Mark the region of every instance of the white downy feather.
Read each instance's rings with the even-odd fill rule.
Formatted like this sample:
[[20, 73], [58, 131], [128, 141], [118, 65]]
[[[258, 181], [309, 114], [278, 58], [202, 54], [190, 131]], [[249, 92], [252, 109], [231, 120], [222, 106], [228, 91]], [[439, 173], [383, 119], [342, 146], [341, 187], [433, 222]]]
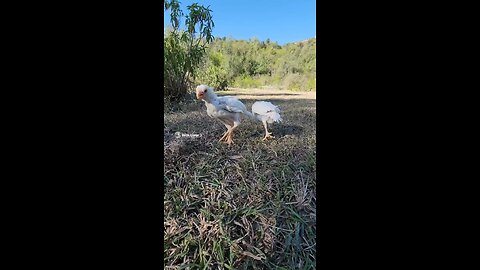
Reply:
[[263, 101], [256, 101], [252, 106], [252, 112], [256, 119], [260, 121], [266, 121], [267, 123], [282, 122], [282, 119], [280, 113], [280, 109], [276, 106], [269, 102]]
[[214, 118], [223, 117], [233, 117], [233, 114], [240, 113], [249, 117], [255, 119], [252, 113], [249, 112], [246, 107], [241, 101], [234, 97], [230, 96], [217, 96], [212, 87], [208, 87], [207, 85], [199, 85], [195, 91], [201, 91], [206, 93], [205, 96], [204, 101], [207, 107], [207, 114], [211, 117], [216, 117]]

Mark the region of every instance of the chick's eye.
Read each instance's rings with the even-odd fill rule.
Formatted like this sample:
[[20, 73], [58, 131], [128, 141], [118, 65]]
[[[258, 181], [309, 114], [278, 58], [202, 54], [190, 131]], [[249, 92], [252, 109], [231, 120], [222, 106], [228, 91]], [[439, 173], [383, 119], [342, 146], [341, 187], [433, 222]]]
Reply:
[[205, 88], [204, 93], [206, 93], [208, 89], [206, 89]]

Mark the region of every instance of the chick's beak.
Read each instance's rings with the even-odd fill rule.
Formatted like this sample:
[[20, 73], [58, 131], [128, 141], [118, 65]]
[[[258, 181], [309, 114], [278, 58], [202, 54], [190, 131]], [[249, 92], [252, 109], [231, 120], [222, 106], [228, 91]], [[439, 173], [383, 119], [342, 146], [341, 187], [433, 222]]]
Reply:
[[196, 92], [196, 95], [197, 99], [201, 99], [202, 98], [204, 94], [201, 92]]

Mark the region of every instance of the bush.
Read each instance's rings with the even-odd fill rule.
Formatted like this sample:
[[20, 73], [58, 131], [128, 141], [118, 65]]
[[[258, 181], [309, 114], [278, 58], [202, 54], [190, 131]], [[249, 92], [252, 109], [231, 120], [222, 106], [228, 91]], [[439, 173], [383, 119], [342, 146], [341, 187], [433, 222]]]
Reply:
[[258, 80], [255, 79], [249, 76], [241, 76], [243, 77], [239, 77], [235, 80], [234, 85], [235, 87], [244, 88], [257, 88], [261, 86], [261, 85]]
[[164, 99], [173, 100], [177, 100], [186, 96], [196, 75], [199, 66], [202, 61], [205, 54], [206, 45], [214, 39], [211, 32], [214, 25], [211, 14], [211, 10], [197, 4], [193, 4], [187, 7], [189, 13], [185, 20], [185, 30], [179, 29], [179, 22], [183, 15], [178, 0], [168, 0], [164, 2], [165, 10], [171, 10], [171, 21], [172, 27], [164, 35]]
[[312, 78], [308, 80], [307, 85], [307, 89], [305, 90], [310, 91], [315, 91], [316, 89], [316, 79], [314, 78]]
[[201, 68], [198, 76], [196, 80], [196, 84], [205, 84], [213, 87], [214, 89], [223, 90], [229, 85], [229, 81], [227, 72], [226, 72], [224, 56], [221, 53], [211, 52], [207, 60], [201, 65], [207, 68]]
[[202, 72], [200, 76], [199, 74], [197, 81], [196, 79], [196, 84], [205, 84], [211, 86], [215, 89], [219, 90], [223, 90], [229, 85], [227, 77], [227, 74], [224, 69], [214, 66], [211, 65]]
[[305, 85], [306, 85], [304, 78], [304, 77], [299, 74], [288, 74], [284, 79], [282, 83], [283, 88], [286, 89], [294, 91], [299, 91], [303, 90]]

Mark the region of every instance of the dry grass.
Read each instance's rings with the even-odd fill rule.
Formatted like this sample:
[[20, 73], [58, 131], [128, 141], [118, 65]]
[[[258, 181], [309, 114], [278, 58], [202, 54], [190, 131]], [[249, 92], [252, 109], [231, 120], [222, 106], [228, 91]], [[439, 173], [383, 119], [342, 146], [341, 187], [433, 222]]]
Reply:
[[[259, 100], [271, 101], [282, 109], [284, 122], [270, 127], [275, 139], [263, 143], [264, 130], [261, 123], [245, 119], [234, 136], [235, 144], [231, 146], [216, 142], [226, 129], [222, 124], [206, 115], [205, 105], [198, 101], [180, 105], [177, 110], [164, 113], [165, 126], [164, 179], [164, 265], [166, 269], [316, 269], [316, 239], [316, 132], [315, 121], [316, 115], [315, 96], [307, 93], [266, 90], [236, 90], [218, 93], [238, 96], [250, 110], [254, 101]], [[201, 135], [199, 137], [175, 137], [176, 132]]]

